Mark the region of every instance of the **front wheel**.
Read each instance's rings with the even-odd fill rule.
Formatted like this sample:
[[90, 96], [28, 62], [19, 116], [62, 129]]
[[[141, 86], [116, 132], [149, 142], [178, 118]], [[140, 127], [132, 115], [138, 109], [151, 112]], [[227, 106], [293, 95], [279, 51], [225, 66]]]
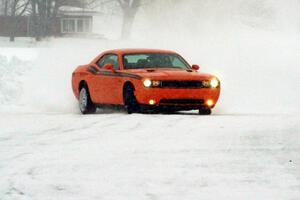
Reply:
[[131, 86], [127, 86], [124, 90], [124, 102], [126, 110], [128, 114], [131, 114], [135, 112], [139, 112], [139, 105], [134, 94], [134, 88]]
[[210, 115], [211, 113], [211, 109], [209, 108], [200, 108], [199, 111], [199, 115]]
[[89, 92], [86, 86], [85, 86], [81, 88], [79, 98], [79, 107], [82, 114], [90, 114], [95, 113], [96, 109], [96, 107], [91, 100], [89, 93]]

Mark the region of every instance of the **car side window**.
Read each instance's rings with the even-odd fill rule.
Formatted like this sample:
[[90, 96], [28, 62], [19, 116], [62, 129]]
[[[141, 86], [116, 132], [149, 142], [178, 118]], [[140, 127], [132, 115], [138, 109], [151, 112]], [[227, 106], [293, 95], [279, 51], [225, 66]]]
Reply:
[[97, 65], [101, 68], [103, 68], [104, 65], [109, 63], [113, 64], [113, 68], [116, 70], [118, 70], [119, 69], [118, 56], [113, 54], [109, 54], [111, 55], [106, 55], [101, 58], [97, 63]]
[[173, 57], [171, 61], [172, 62], [172, 66], [177, 67], [179, 67], [184, 68], [185, 66], [183, 62], [178, 58], [177, 57]]

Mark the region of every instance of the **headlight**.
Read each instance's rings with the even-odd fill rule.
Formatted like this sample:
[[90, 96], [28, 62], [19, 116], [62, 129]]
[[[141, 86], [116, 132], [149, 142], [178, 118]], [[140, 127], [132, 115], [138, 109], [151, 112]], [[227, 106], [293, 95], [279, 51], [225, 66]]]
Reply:
[[208, 88], [209, 86], [210, 88], [210, 81], [206, 80], [202, 81], [203, 86]]
[[146, 87], [150, 87], [152, 85], [152, 81], [148, 79], [147, 79], [143, 81], [144, 86]]
[[161, 85], [159, 84], [162, 82], [155, 80], [157, 81], [152, 81], [152, 85], [153, 87], [157, 87]]
[[147, 79], [143, 81], [143, 85], [146, 87], [159, 87], [161, 82], [157, 80], [152, 80], [154, 81]]
[[214, 88], [217, 88], [219, 86], [219, 82], [218, 79], [214, 78], [210, 80], [210, 86]]

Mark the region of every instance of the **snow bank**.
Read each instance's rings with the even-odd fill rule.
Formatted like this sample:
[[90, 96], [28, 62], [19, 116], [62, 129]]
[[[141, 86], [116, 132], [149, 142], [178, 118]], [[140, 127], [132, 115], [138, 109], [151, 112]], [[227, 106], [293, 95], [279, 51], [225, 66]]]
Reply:
[[10, 57], [1, 56], [0, 54], [0, 72], [1, 70], [0, 77], [0, 104], [5, 106], [13, 104], [16, 104], [20, 98], [21, 94], [23, 93], [23, 89], [22, 80], [29, 69], [30, 71], [30, 62], [23, 61], [16, 57], [8, 58]]

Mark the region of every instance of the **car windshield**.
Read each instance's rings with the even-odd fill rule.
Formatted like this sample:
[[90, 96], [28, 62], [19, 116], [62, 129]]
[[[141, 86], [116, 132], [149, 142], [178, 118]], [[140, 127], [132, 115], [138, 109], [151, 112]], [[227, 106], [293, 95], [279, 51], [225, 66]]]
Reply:
[[182, 69], [186, 70], [191, 68], [188, 64], [182, 57], [177, 54], [157, 53], [139, 53], [137, 54], [125, 54], [123, 57], [123, 61], [124, 69], [133, 69], [154, 68], [175, 68]]

